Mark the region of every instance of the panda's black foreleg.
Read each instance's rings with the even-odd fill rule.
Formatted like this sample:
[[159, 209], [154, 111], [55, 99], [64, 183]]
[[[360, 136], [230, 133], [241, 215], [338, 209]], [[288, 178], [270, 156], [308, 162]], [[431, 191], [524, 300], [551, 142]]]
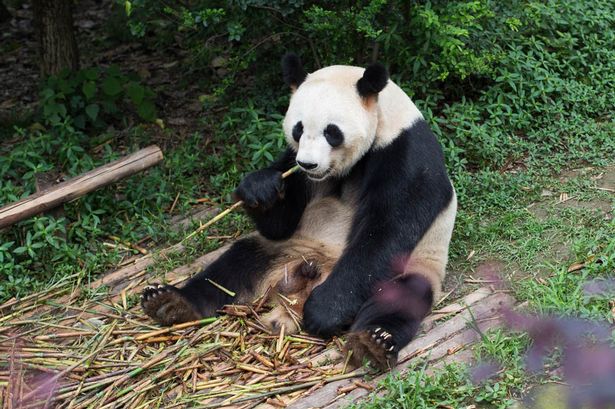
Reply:
[[284, 240], [290, 238], [296, 229], [309, 199], [310, 191], [306, 176], [300, 172], [296, 172], [285, 179], [282, 178], [282, 173], [295, 165], [295, 154], [289, 147], [270, 167], [252, 172], [243, 178], [235, 192], [236, 196], [244, 202], [244, 208], [254, 222], [259, 233], [270, 240]]
[[431, 284], [426, 278], [417, 274], [407, 274], [399, 277], [385, 283], [378, 288], [374, 295], [363, 304], [350, 330], [348, 337], [347, 348], [353, 351], [352, 358], [353, 363], [358, 366], [366, 359], [379, 368], [385, 370], [391, 368], [396, 364], [399, 351], [407, 345], [416, 334], [422, 321], [429, 312], [433, 301], [433, 293]]
[[[179, 288], [172, 286], [149, 286], [142, 294], [142, 307], [147, 314], [162, 325], [170, 325], [215, 315], [217, 309], [226, 304], [232, 303], [236, 298], [245, 299], [252, 296], [256, 286], [263, 278], [275, 256], [269, 253], [257, 237], [247, 237], [236, 242], [232, 246], [207, 268], [190, 279], [183, 287]], [[235, 293], [235, 298], [215, 285], [220, 286]]]

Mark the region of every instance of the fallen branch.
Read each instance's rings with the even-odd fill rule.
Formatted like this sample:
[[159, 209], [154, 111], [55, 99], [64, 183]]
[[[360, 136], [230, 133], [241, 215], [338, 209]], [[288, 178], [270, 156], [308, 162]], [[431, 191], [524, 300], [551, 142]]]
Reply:
[[108, 164], [94, 169], [84, 174], [53, 186], [19, 201], [0, 208], [0, 229], [11, 225], [19, 221], [49, 210], [61, 204], [82, 196], [92, 191], [112, 183], [118, 180], [146, 169], [160, 162], [164, 158], [161, 149], [153, 145]]

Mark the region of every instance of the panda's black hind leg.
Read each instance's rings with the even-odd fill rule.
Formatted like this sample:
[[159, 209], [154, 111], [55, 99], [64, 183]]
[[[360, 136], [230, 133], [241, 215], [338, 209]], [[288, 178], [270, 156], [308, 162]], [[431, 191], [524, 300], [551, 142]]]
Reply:
[[[179, 288], [170, 285], [148, 287], [142, 294], [142, 306], [145, 312], [156, 321], [163, 325], [170, 325], [215, 315], [218, 309], [237, 300], [251, 300], [258, 283], [262, 281], [268, 270], [270, 264], [274, 257], [267, 249], [261, 238], [253, 236], [236, 241], [233, 245], [208, 267], [191, 278], [183, 287]], [[228, 292], [221, 290], [220, 286], [234, 293], [232, 297]]]
[[168, 325], [195, 320], [200, 318], [200, 314], [193, 304], [184, 297], [176, 287], [168, 285], [159, 285], [155, 284], [145, 288], [141, 296], [141, 305], [146, 314], [162, 325]]
[[362, 365], [364, 360], [369, 360], [372, 365], [382, 370], [387, 370], [393, 367], [397, 362], [399, 351], [407, 345], [417, 333], [420, 324], [431, 308], [433, 300], [433, 294], [431, 286], [427, 279], [419, 275], [413, 274], [400, 277], [385, 283], [377, 289], [375, 293], [361, 308], [348, 334], [346, 348], [352, 351], [351, 362], [356, 366]]

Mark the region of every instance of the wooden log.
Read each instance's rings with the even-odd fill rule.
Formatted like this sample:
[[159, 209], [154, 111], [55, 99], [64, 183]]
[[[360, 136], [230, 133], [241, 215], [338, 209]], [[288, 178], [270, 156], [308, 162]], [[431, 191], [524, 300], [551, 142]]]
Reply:
[[118, 180], [146, 169], [160, 162], [164, 157], [158, 146], [152, 145], [108, 164], [94, 169], [82, 175], [66, 181], [14, 203], [0, 208], [0, 229], [11, 225], [19, 221], [51, 209], [58, 205], [82, 196], [94, 190], [112, 183]]

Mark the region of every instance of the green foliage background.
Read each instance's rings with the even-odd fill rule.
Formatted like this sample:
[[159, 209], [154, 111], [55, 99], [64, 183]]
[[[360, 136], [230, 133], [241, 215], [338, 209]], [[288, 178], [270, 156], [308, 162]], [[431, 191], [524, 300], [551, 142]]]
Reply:
[[[537, 1], [421, 1], [417, 2], [374, 0], [354, 2], [334, 1], [311, 2], [307, 1], [274, 2], [256, 1], [195, 1], [172, 7], [167, 2], [142, 0], [124, 3], [129, 11], [131, 28], [135, 34], [145, 36], [152, 30], [166, 30], [191, 50], [194, 66], [206, 66], [216, 59], [225, 73], [213, 89], [220, 102], [235, 101], [238, 94], [251, 96], [258, 110], [283, 112], [286, 100], [281, 98], [278, 62], [284, 51], [297, 51], [311, 70], [331, 64], [365, 65], [377, 59], [385, 62], [394, 78], [411, 96], [429, 118], [433, 117], [453, 171], [481, 168], [495, 169], [531, 155], [543, 159], [553, 148], [569, 150], [575, 159], [590, 152], [612, 152], [613, 146], [603, 132], [615, 97], [613, 51], [613, 4], [607, 1], [588, 2], [556, 1], [546, 3]], [[582, 130], [593, 137], [581, 141], [571, 132], [581, 117], [586, 121]]]
[[[198, 133], [170, 146], [165, 163], [142, 177], [130, 178], [116, 186], [114, 194], [109, 187], [69, 204], [67, 233], [52, 234], [65, 225], [45, 216], [23, 222], [3, 233], [1, 276], [8, 278], [0, 287], [0, 298], [10, 297], [16, 289], [25, 289], [65, 269], [74, 270], [92, 256], [96, 271], [108, 263], [109, 251], [101, 251], [95, 239], [111, 234], [133, 241], [147, 232], [163, 242], [170, 238], [163, 227], [169, 221], [165, 212], [177, 195], [184, 205], [199, 195], [226, 202], [242, 174], [267, 164], [284, 146], [280, 123], [289, 95], [282, 84], [278, 60], [289, 49], [300, 54], [310, 71], [329, 64], [365, 65], [377, 59], [387, 64], [393, 79], [411, 95], [440, 139], [462, 206], [471, 206], [479, 217], [528, 194], [511, 186], [512, 179], [533, 190], [532, 174], [549, 174], [573, 163], [606, 164], [615, 154], [615, 133], [612, 114], [615, 97], [615, 6], [608, 0], [585, 2], [559, 0], [547, 3], [536, 1], [358, 1], [194, 1], [172, 3], [158, 0], [117, 1], [120, 10], [111, 24], [119, 19], [134, 38], [152, 47], [180, 47], [189, 53], [183, 64], [187, 77], [196, 78], [206, 91], [201, 100], [205, 112], [220, 112], [201, 119], [208, 135]], [[65, 73], [47, 80], [41, 87], [41, 112], [34, 119], [45, 126], [17, 128], [16, 144], [1, 147], [0, 203], [7, 203], [34, 192], [34, 173], [57, 169], [71, 177], [118, 156], [118, 147], [134, 149], [152, 140], [145, 127], [131, 127], [119, 141], [109, 126], [123, 127], [137, 119], [152, 121], [156, 118], [155, 93], [128, 69], [89, 67], [75, 74]], [[460, 213], [458, 235], [468, 239], [478, 233], [472, 219]], [[122, 31], [113, 26], [118, 44], [124, 41]], [[452, 252], [466, 252], [464, 240]]]

